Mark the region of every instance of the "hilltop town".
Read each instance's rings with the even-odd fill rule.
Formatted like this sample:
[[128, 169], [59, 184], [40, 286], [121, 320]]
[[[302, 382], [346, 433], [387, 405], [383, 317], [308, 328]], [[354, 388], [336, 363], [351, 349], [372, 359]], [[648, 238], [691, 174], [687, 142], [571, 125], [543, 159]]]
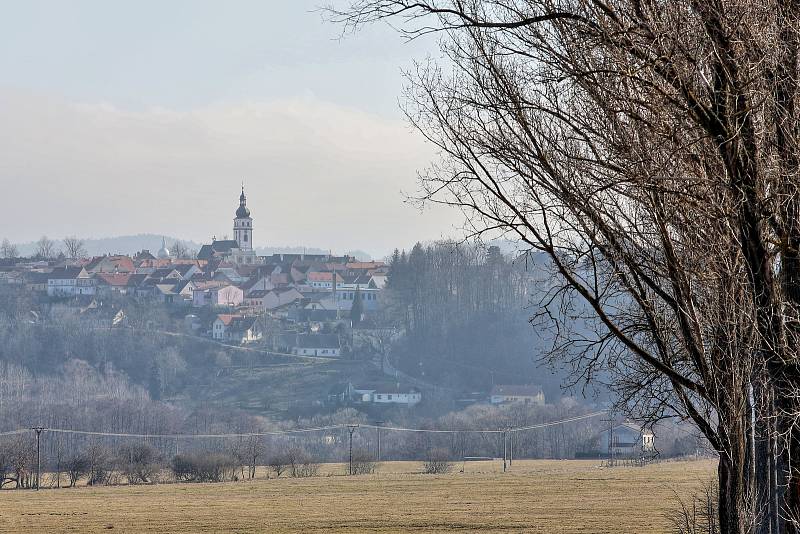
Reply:
[[[342, 358], [375, 341], [368, 336], [353, 336], [353, 327], [362, 326], [362, 332], [375, 333], [376, 319], [382, 306], [382, 293], [387, 281], [388, 267], [383, 261], [358, 261], [354, 256], [326, 254], [276, 254], [260, 257], [253, 249], [254, 223], [243, 187], [233, 221], [233, 239], [212, 239], [193, 257], [171, 252], [165, 238], [159, 251], [142, 250], [134, 255], [112, 254], [88, 258], [4, 258], [0, 267], [0, 285], [21, 289], [45, 303], [50, 317], [31, 317], [35, 321], [45, 321], [72, 316], [91, 328], [110, 329], [132, 327], [129, 309], [132, 303], [170, 311], [171, 320], [159, 315], [164, 324], [159, 324], [155, 314], [143, 325], [149, 330], [177, 331], [236, 346], [256, 346], [272, 353], [307, 357]], [[393, 392], [378, 393], [369, 400], [414, 405], [422, 398], [414, 388], [399, 390], [395, 387]], [[362, 390], [358, 390], [358, 399], [366, 399]]]

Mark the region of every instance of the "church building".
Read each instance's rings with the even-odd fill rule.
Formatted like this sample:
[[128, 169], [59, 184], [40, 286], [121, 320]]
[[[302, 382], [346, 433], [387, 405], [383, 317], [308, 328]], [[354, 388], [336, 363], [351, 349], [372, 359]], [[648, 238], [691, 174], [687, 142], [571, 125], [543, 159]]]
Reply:
[[234, 239], [228, 240], [218, 240], [214, 237], [210, 245], [203, 245], [198, 253], [197, 260], [210, 260], [216, 258], [220, 258], [225, 261], [240, 264], [257, 264], [262, 263], [261, 258], [257, 256], [253, 248], [252, 236], [253, 228], [253, 220], [247, 207], [244, 187], [242, 187], [238, 208], [235, 213], [233, 232]]

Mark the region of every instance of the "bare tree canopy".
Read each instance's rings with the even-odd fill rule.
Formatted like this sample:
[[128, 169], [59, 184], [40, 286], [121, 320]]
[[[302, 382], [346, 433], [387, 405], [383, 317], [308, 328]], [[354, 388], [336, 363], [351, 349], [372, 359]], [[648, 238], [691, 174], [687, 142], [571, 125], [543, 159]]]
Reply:
[[176, 240], [172, 246], [171, 250], [173, 254], [176, 258], [183, 259], [187, 258], [188, 249], [184, 243], [178, 240]]
[[5, 258], [15, 258], [19, 256], [19, 251], [17, 245], [13, 244], [5, 237], [0, 245], [0, 257]]
[[45, 236], [43, 236], [36, 242], [35, 257], [46, 260], [55, 258], [58, 254], [55, 242], [51, 240]]
[[74, 236], [68, 236], [63, 239], [64, 247], [64, 251], [67, 257], [71, 259], [79, 259], [85, 257], [87, 253], [84, 241]]
[[[798, 532], [800, 523], [800, 433], [795, 429], [800, 410], [800, 371], [796, 354], [800, 324], [800, 200], [798, 193], [798, 58], [800, 38], [800, 6], [793, 2], [696, 1], [656, 2], [633, 0], [446, 0], [412, 1], [363, 0], [327, 12], [347, 30], [382, 19], [394, 19], [408, 38], [438, 31], [446, 65], [422, 63], [409, 76], [407, 115], [413, 124], [439, 149], [442, 158], [422, 175], [422, 200], [454, 206], [465, 212], [470, 236], [507, 236], [550, 258], [556, 281], [542, 307], [542, 317], [556, 317], [560, 336], [551, 356], [589, 380], [602, 370], [612, 373], [622, 407], [647, 422], [674, 416], [692, 420], [719, 453], [720, 525], [723, 532]], [[594, 337], [571, 325], [594, 325]]]

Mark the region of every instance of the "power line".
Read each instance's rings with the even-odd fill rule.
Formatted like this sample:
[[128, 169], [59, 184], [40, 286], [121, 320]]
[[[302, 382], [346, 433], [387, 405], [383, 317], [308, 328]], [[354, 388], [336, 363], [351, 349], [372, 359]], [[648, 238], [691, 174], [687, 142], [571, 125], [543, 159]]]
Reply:
[[287, 430], [281, 431], [272, 431], [245, 433], [207, 434], [154, 434], [120, 433], [51, 428], [44, 428], [45, 431], [57, 433], [86, 435], [95, 436], [120, 437], [151, 438], [178, 439], [205, 439], [222, 438], [255, 437], [272, 436], [296, 434], [338, 429], [342, 428], [345, 425], [332, 425], [320, 427]]
[[532, 430], [557, 425], [593, 418], [608, 413], [604, 410], [588, 414], [574, 417], [562, 420], [551, 422], [538, 424], [525, 427], [511, 428], [510, 432], [516, 432], [528, 430]]
[[[399, 427], [394, 427], [372, 424], [361, 424], [355, 423], [331, 425], [317, 427], [245, 433], [195, 434], [180, 434], [172, 433], [168, 434], [108, 432], [94, 431], [44, 427], [40, 427], [43, 432], [84, 435], [90, 436], [167, 439], [211, 439], [276, 436], [344, 429], [353, 426], [399, 432], [450, 434], [464, 434], [468, 433], [483, 434], [501, 434], [507, 432], [516, 432], [534, 430], [588, 419], [603, 415], [607, 411], [599, 411], [594, 413], [523, 427], [496, 429], [430, 429]], [[0, 437], [19, 434], [31, 431], [28, 427], [9, 431], [0, 432]]]
[[24, 433], [30, 431], [30, 429], [26, 428], [22, 428], [24, 429], [11, 430], [13, 431], [0, 432], [0, 436], [5, 436], [16, 435]]

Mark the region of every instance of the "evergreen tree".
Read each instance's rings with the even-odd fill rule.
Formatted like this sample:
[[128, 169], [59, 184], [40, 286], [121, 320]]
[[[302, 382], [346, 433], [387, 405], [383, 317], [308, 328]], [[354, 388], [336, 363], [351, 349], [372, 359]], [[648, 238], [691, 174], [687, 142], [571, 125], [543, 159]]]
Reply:
[[354, 326], [361, 322], [363, 311], [363, 306], [361, 294], [358, 287], [355, 292], [353, 303], [351, 308], [350, 317], [352, 322]]
[[163, 392], [163, 378], [161, 369], [157, 361], [153, 358], [150, 370], [150, 374], [148, 384], [148, 390], [152, 400], [161, 400]]

